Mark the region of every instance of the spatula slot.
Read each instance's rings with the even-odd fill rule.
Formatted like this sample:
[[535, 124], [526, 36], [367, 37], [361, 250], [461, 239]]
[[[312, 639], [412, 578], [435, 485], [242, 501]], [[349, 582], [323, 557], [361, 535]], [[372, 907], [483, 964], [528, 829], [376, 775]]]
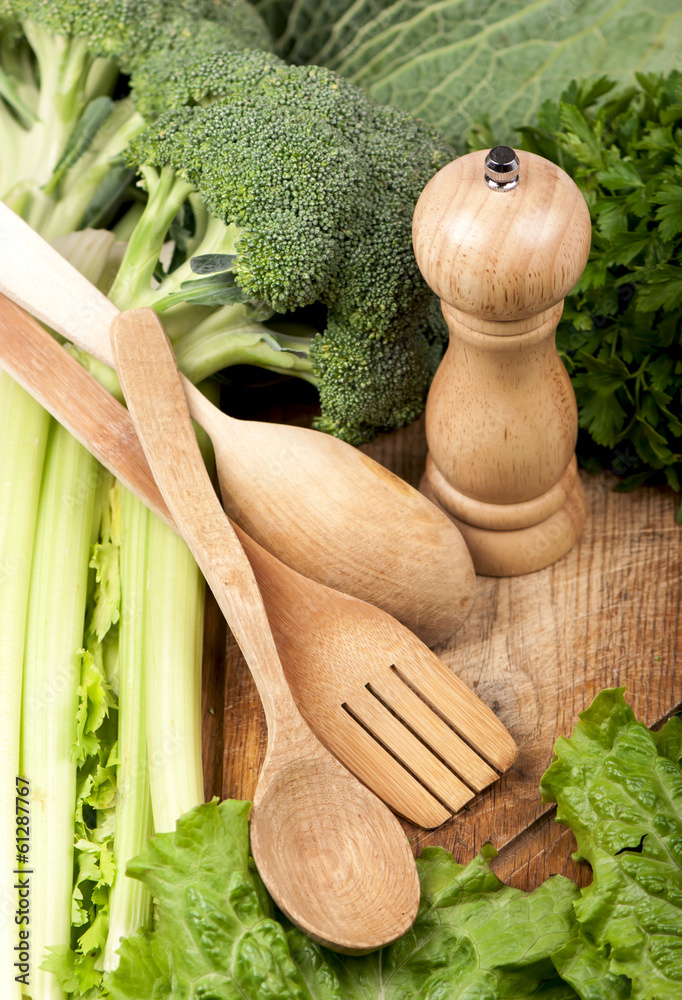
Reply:
[[518, 747], [504, 726], [489, 708], [454, 674], [433, 654], [427, 650], [428, 656], [413, 657], [393, 664], [392, 669], [401, 681], [465, 742], [478, 754], [499, 771], [504, 772], [512, 765], [518, 755]]
[[470, 787], [479, 792], [497, 779], [498, 775], [471, 747], [466, 740], [460, 737], [420, 694], [403, 681], [396, 667], [392, 665], [389, 670], [379, 672], [367, 688], [438, 758]]
[[452, 811], [446, 808], [375, 738], [371, 732], [347, 710], [346, 706], [339, 705], [333, 721], [333, 740], [329, 740], [329, 747], [350, 770], [394, 811], [416, 825], [428, 829], [434, 829], [451, 818]]
[[348, 699], [344, 707], [391, 754], [440, 801], [455, 813], [474, 797], [474, 793], [430, 751], [428, 747], [412, 732], [376, 697], [366, 687], [355, 691], [352, 699]]

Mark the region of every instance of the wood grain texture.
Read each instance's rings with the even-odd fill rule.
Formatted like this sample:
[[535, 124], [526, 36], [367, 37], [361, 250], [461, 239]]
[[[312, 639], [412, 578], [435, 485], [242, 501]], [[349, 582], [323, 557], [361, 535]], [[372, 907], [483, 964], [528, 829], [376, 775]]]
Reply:
[[448, 349], [433, 379], [426, 406], [426, 432], [430, 458], [422, 490], [451, 516], [464, 535], [477, 573], [505, 577], [542, 569], [565, 555], [580, 536], [586, 510], [579, 481], [562, 483], [573, 459], [578, 429], [577, 407], [571, 381], [555, 347], [555, 330], [563, 309], [563, 298], [580, 277], [587, 260], [592, 235], [586, 202], [573, 180], [555, 164], [530, 153], [520, 152], [518, 186], [508, 190], [493, 190], [486, 182], [486, 152], [478, 151], [456, 159], [436, 174], [421, 193], [413, 218], [413, 250], [425, 280], [440, 298], [450, 337]]
[[[223, 496], [232, 517], [257, 540], [298, 570], [314, 576], [324, 567], [324, 582], [364, 599], [371, 595], [385, 597], [388, 611], [429, 642], [444, 638], [464, 619], [471, 603], [473, 568], [467, 548], [448, 520], [423, 499], [344, 443], [308, 429], [280, 424], [247, 426], [220, 414], [196, 387], [185, 381], [185, 389], [193, 418], [206, 429], [213, 441]], [[106, 364], [114, 365], [108, 330], [119, 310], [7, 206], [0, 203], [0, 290], [60, 334]], [[441, 558], [438, 587], [427, 587], [416, 601], [411, 570], [417, 562], [430, 566]], [[397, 559], [392, 550], [393, 533], [385, 531], [384, 524], [406, 525]], [[254, 517], [254, 498], [271, 495], [276, 492], [279, 500]], [[305, 510], [311, 484], [315, 484], [319, 496], [326, 495], [325, 504]], [[358, 492], [364, 496], [365, 518], [356, 518]], [[306, 544], [312, 535], [318, 539], [315, 548]], [[340, 525], [339, 532], [329, 530], [329, 522]], [[364, 559], [364, 571], [358, 575], [356, 568]], [[366, 527], [372, 524], [369, 540]]]
[[519, 151], [519, 185], [512, 191], [493, 191], [484, 183], [486, 151], [480, 150], [461, 156], [439, 171], [424, 188], [414, 212], [413, 237], [414, 252], [423, 275], [439, 297], [458, 309], [481, 320], [514, 321], [543, 312], [562, 300], [578, 280], [589, 255], [591, 236], [589, 212], [581, 192], [573, 180], [555, 164], [530, 152]]
[[[636, 715], [652, 727], [682, 705], [682, 531], [675, 521], [676, 502], [672, 492], [644, 487], [630, 494], [614, 493], [615, 475], [591, 477], [581, 473], [589, 508], [583, 536], [571, 553], [550, 568], [514, 579], [477, 578], [475, 606], [464, 628], [436, 651], [506, 723], [522, 749], [517, 763], [501, 781], [475, 799], [471, 807], [435, 831], [424, 831], [405, 825], [417, 854], [426, 845], [440, 844], [453, 852], [457, 861], [468, 862], [485, 841], [491, 840], [500, 853], [493, 866], [501, 877], [523, 888], [532, 888], [553, 872], [561, 872], [586, 884], [590, 879], [589, 867], [571, 862], [572, 834], [554, 822], [554, 807], [539, 800], [538, 781], [550, 762], [555, 738], [570, 734], [580, 713], [605, 686], [623, 685]], [[225, 733], [222, 795], [250, 799], [265, 750], [264, 722], [251, 681], [234, 645], [228, 640], [225, 676]], [[426, 449], [423, 421], [362, 449], [414, 484], [419, 481], [424, 469]]]
[[[381, 610], [296, 573], [260, 547], [238, 527], [230, 528], [201, 458], [171, 349], [157, 316], [149, 309], [118, 315], [111, 328], [119, 349], [119, 374], [131, 411], [114, 401], [94, 379], [36, 323], [6, 299], [19, 324], [2, 324], [2, 299], [0, 295], [0, 359], [24, 377], [25, 383], [115, 475], [127, 469], [130, 489], [174, 527], [173, 518], [156, 485], [130, 413], [142, 428], [146, 451], [155, 457], [158, 479], [200, 564], [248, 661], [269, 670], [258, 686], [266, 711], [271, 762], [275, 760], [274, 745], [291, 749], [291, 734], [303, 729], [303, 741], [310, 737], [292, 702], [290, 687], [304, 717], [319, 740], [367, 786], [405, 818], [427, 829], [439, 826], [449, 817], [444, 802], [455, 812], [497, 777], [492, 766], [507, 771], [519, 750], [494, 713], [413, 634]], [[205, 775], [209, 790], [220, 780], [221, 764], [209, 747], [222, 731], [215, 721], [216, 646], [209, 632], [204, 706], [208, 754], [212, 763]], [[289, 708], [287, 725], [278, 727], [273, 704]], [[377, 464], [405, 492], [408, 484]], [[50, 348], [49, 366], [33, 362]], [[277, 636], [277, 651], [272, 644], [271, 627]], [[81, 398], [89, 401], [86, 411], [79, 408]], [[301, 757], [300, 739], [292, 749]], [[441, 802], [426, 789], [437, 789]], [[150, 372], [155, 392], [148, 390]], [[104, 412], [106, 422], [92, 416]], [[246, 633], [241, 621], [252, 623]], [[408, 761], [409, 772], [397, 760]], [[457, 779], [441, 761], [451, 765]]]
[[[204, 464], [171, 345], [156, 314], [150, 309], [135, 309], [116, 316], [110, 329], [119, 378], [147, 460], [177, 527], [196, 560], [247, 661], [265, 711], [268, 731], [267, 751], [253, 799], [250, 821], [251, 849], [261, 878], [274, 900], [294, 924], [317, 941], [340, 950], [371, 950], [390, 943], [405, 932], [414, 920], [419, 902], [419, 882], [409, 845], [394, 815], [325, 749], [305, 723], [294, 702], [271, 631], [260, 587], [238, 534], [224, 512]], [[268, 585], [278, 573], [287, 578], [296, 574], [269, 555]]]
[[[556, 487], [575, 452], [578, 426], [577, 407], [573, 387], [555, 346], [555, 330], [563, 309], [557, 308], [551, 318], [531, 331], [511, 336], [500, 333], [481, 333], [455, 319], [455, 315], [446, 305], [443, 310], [450, 332], [449, 345], [431, 384], [426, 407], [426, 433], [431, 457], [450, 489], [434, 487], [440, 501], [458, 517], [481, 526], [476, 505], [525, 504]], [[536, 522], [556, 511], [563, 501], [559, 494], [547, 510], [538, 509]], [[471, 508], [466, 512], [458, 503], [458, 494], [463, 493]], [[509, 324], [499, 323], [495, 326], [502, 330]]]

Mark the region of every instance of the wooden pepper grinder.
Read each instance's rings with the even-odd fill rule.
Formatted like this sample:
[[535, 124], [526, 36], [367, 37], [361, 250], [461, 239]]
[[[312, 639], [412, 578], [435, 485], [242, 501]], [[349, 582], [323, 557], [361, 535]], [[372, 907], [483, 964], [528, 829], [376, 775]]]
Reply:
[[440, 297], [451, 340], [430, 389], [425, 413], [429, 453], [421, 491], [438, 503], [459, 527], [468, 545], [478, 574], [495, 576], [519, 575], [545, 567], [564, 555], [580, 536], [585, 516], [585, 501], [574, 452], [578, 427], [576, 401], [570, 380], [555, 347], [555, 330], [563, 309], [563, 299], [579, 279], [587, 261], [591, 238], [590, 214], [578, 187], [559, 167], [539, 156], [500, 145], [489, 152], [476, 151], [451, 162], [431, 179], [417, 203], [412, 227], [416, 259], [427, 282]]

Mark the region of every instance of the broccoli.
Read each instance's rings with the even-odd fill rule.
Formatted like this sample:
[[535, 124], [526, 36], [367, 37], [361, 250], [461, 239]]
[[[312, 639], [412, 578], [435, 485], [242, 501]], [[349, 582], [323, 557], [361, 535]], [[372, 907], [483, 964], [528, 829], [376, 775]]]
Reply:
[[[132, 92], [139, 108], [156, 117], [152, 125], [134, 140], [128, 153], [147, 178], [150, 166], [191, 183], [209, 212], [232, 230], [228, 245], [213, 252], [235, 255], [231, 273], [246, 302], [265, 304], [281, 317], [314, 302], [326, 307], [326, 325], [311, 337], [307, 354], [319, 388], [322, 413], [316, 425], [358, 445], [380, 430], [401, 426], [418, 417], [445, 338], [445, 325], [416, 266], [411, 247], [411, 221], [414, 205], [429, 176], [452, 158], [452, 151], [431, 128], [395, 109], [374, 104], [349, 82], [325, 68], [289, 66], [264, 50], [211, 49], [210, 36], [198, 40], [177, 33], [159, 36], [160, 46], [132, 76]], [[177, 107], [172, 111], [161, 112], [168, 91]]]
[[98, 221], [130, 181], [132, 173], [122, 159], [131, 136], [145, 124], [129, 99], [114, 101], [112, 97], [120, 72], [117, 62], [108, 55], [114, 44], [135, 48], [135, 40], [145, 36], [145, 25], [152, 3], [126, 4], [123, 0], [112, 2], [52, 4], [17, 0], [1, 0], [0, 7], [0, 141], [3, 155], [0, 165], [0, 197], [48, 239]]
[[[4, 113], [19, 142], [53, 126], [44, 108], [70, 107], [48, 157], [26, 178], [1, 179], [5, 199], [48, 237], [85, 225], [109, 223], [118, 211], [115, 231], [128, 239], [127, 251], [110, 294], [120, 307], [149, 304], [161, 313], [185, 371], [204, 377], [241, 360], [298, 375], [319, 386], [321, 413], [316, 425], [358, 445], [378, 432], [411, 422], [421, 411], [431, 376], [442, 351], [446, 330], [432, 294], [420, 276], [411, 248], [411, 217], [416, 200], [429, 177], [453, 157], [453, 151], [432, 128], [395, 109], [373, 103], [351, 83], [326, 68], [289, 66], [271, 53], [262, 19], [245, 0], [156, 0], [53, 4], [26, 0], [4, 0], [2, 30], [7, 51], [21, 35], [20, 58], [3, 60]], [[296, 311], [316, 303], [319, 324], [301, 334]], [[129, 84], [129, 95], [114, 101], [113, 91], [122, 72]], [[56, 71], [49, 61], [64, 49], [70, 56]], [[160, 264], [167, 241], [175, 245], [171, 261]], [[45, 97], [43, 81], [57, 81]], [[29, 120], [40, 107], [40, 122]]]

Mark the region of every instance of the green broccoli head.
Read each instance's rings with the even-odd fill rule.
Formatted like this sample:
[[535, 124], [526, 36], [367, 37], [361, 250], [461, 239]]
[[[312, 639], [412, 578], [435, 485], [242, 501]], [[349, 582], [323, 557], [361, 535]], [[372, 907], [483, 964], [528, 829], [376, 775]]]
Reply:
[[[168, 229], [162, 204], [170, 170], [179, 180], [164, 212], [174, 212], [189, 183], [212, 216], [230, 230], [223, 242], [236, 257], [231, 274], [245, 301], [263, 303], [280, 314], [314, 303], [326, 307], [327, 331], [314, 342], [313, 358], [319, 372], [325, 427], [354, 440], [370, 437], [373, 427], [397, 426], [413, 418], [422, 408], [425, 388], [443, 342], [443, 323], [434, 309], [434, 297], [422, 279], [411, 248], [411, 222], [415, 204], [428, 179], [455, 154], [435, 131], [396, 109], [374, 104], [354, 84], [325, 68], [288, 65], [272, 54], [262, 20], [246, 0], [69, 0], [59, 5], [43, 0], [0, 0], [0, 14], [75, 39], [74, 54], [84, 62], [104, 55], [130, 76], [131, 93], [142, 130], [129, 146], [129, 164], [142, 170], [151, 205], [128, 259], [136, 288], [143, 288], [156, 253], [139, 249], [150, 234], [163, 241]], [[83, 86], [72, 102], [76, 119], [90, 92]], [[187, 259], [175, 284], [189, 281]], [[336, 367], [328, 359], [338, 345], [341, 353]], [[223, 244], [211, 228], [211, 250]], [[152, 180], [151, 167], [164, 177], [160, 186]], [[69, 151], [74, 145], [66, 134], [59, 142]], [[359, 394], [351, 405], [349, 385]], [[337, 401], [345, 397], [345, 418]]]
[[[411, 222], [414, 205], [428, 178], [452, 157], [452, 150], [428, 127], [397, 110], [374, 104], [348, 81], [325, 69], [289, 66], [260, 50], [233, 52], [222, 50], [214, 67], [198, 59], [192, 86], [181, 93], [186, 106], [161, 115], [131, 146], [131, 161], [157, 167], [170, 166], [196, 186], [209, 210], [226, 223], [235, 223], [243, 229], [235, 275], [248, 296], [266, 301], [277, 311], [288, 311], [317, 300], [327, 306], [335, 318], [366, 336], [391, 337], [422, 327], [432, 297], [419, 272], [411, 249]], [[205, 107], [200, 104], [201, 94], [214, 96], [219, 87], [222, 97]], [[140, 73], [132, 74], [136, 94], [139, 87]], [[185, 64], [174, 63], [174, 81]], [[217, 65], [220, 70], [218, 81], [209, 79]]]
[[405, 426], [417, 418], [423, 410], [431, 375], [429, 368], [429, 347], [425, 338], [417, 334], [404, 334], [388, 341], [358, 336], [356, 330], [331, 322], [323, 335], [314, 338], [309, 354], [314, 373], [319, 379], [321, 415], [315, 422], [316, 428], [341, 438], [356, 446], [374, 438], [377, 432]]
[[[170, 21], [156, 38], [154, 46], [139, 63], [131, 80], [131, 89], [137, 109], [150, 120], [172, 108], [183, 106], [204, 105], [235, 94], [250, 93], [263, 74], [279, 68], [282, 61], [267, 51], [269, 44], [262, 21], [245, 25], [240, 17], [237, 29], [204, 21], [193, 24], [190, 29], [185, 22]], [[253, 48], [247, 59], [235, 59], [235, 53]], [[249, 11], [257, 18], [256, 12], [246, 4]]]
[[4, 0], [4, 7], [17, 22], [35, 24], [54, 35], [81, 37], [86, 40], [88, 49], [95, 56], [112, 56], [122, 66], [131, 65], [138, 52], [145, 50], [162, 22], [166, 5], [163, 0], [67, 0], [57, 4], [49, 0]]
[[252, 45], [269, 46], [269, 37], [262, 19], [246, 0], [68, 0], [58, 3], [47, 0], [1, 0], [0, 19], [23, 23], [33, 23], [55, 35], [79, 37], [85, 39], [89, 51], [96, 56], [112, 57], [126, 73], [141, 65], [154, 54], [154, 66], [158, 69], [164, 58], [173, 60], [175, 48], [181, 51], [184, 39], [199, 40], [203, 37], [212, 38], [212, 49], [217, 50], [224, 46], [241, 47]]
[[[155, 78], [157, 89], [147, 86], [155, 56], [132, 75], [133, 91], [139, 107], [156, 114], [168, 87], [181, 109], [160, 115], [130, 149], [135, 162], [172, 168], [195, 185], [208, 210], [225, 223], [240, 226], [234, 275], [247, 298], [263, 301], [280, 314], [317, 301], [327, 308], [328, 327], [324, 338], [329, 346], [344, 343], [344, 379], [368, 394], [346, 410], [347, 418], [332, 417], [324, 381], [330, 371], [316, 342], [314, 354], [322, 381], [321, 394], [325, 427], [350, 439], [368, 438], [371, 427], [399, 426], [421, 412], [429, 370], [443, 343], [443, 325], [433, 309], [434, 297], [421, 276], [412, 252], [411, 225], [415, 203], [429, 178], [455, 154], [433, 129], [396, 109], [375, 104], [349, 81], [324, 68], [290, 66], [263, 50], [212, 49], [208, 35], [199, 47], [184, 39], [164, 77], [161, 64]], [[396, 357], [381, 404], [371, 403], [374, 390], [387, 375], [381, 359]], [[346, 351], [356, 338], [357, 353]], [[356, 363], [357, 378], [349, 377]]]
[[234, 275], [247, 297], [264, 301], [280, 313], [323, 299], [338, 268], [344, 231], [350, 227], [350, 218], [362, 196], [364, 176], [352, 146], [323, 122], [294, 110], [279, 109], [258, 95], [232, 98], [206, 107], [184, 108], [162, 116], [130, 144], [132, 162], [160, 168], [169, 167], [196, 187], [204, 204], [215, 217], [241, 227]]

